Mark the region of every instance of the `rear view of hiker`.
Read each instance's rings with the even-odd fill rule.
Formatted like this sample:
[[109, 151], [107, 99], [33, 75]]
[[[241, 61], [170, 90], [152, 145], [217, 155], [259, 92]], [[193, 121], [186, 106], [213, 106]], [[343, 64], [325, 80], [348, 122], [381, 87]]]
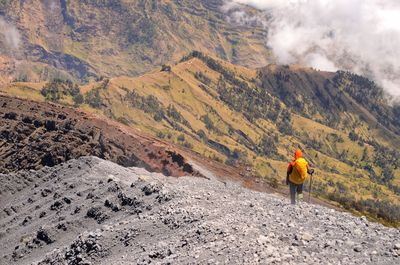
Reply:
[[308, 162], [302, 157], [302, 151], [298, 149], [295, 152], [295, 160], [290, 162], [288, 166], [287, 173], [286, 184], [289, 185], [291, 202], [292, 204], [296, 204], [296, 198], [298, 202], [303, 199], [303, 184], [306, 179], [307, 174], [312, 174], [314, 170], [309, 168]]

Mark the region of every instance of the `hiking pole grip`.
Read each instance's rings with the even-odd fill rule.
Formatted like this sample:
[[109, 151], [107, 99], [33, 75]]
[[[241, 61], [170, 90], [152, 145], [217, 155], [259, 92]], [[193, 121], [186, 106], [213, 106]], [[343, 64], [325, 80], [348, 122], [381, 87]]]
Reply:
[[312, 186], [312, 182], [314, 171], [314, 169], [311, 169], [310, 172], [310, 177], [311, 175], [310, 179], [309, 194], [309, 204], [311, 201], [311, 194]]

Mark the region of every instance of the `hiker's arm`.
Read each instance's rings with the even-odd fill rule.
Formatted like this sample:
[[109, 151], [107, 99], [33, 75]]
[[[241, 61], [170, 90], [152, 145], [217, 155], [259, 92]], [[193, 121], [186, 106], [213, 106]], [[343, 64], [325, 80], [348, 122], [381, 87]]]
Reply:
[[289, 175], [291, 174], [287, 173], [286, 181], [286, 185], [289, 185]]
[[291, 164], [292, 163], [289, 163], [287, 171], [286, 184], [287, 185], [289, 185], [289, 176], [292, 172], [293, 168]]

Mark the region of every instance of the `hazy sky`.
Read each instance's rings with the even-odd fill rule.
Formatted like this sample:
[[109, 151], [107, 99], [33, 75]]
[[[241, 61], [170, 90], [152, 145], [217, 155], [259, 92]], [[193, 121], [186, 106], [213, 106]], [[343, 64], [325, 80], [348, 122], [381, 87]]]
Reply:
[[[248, 4], [263, 10], [272, 18], [268, 19], [261, 18], [269, 29], [267, 43], [272, 49], [279, 63], [286, 64], [299, 63], [323, 70], [335, 71], [339, 69], [349, 70], [372, 78], [392, 94], [400, 96], [400, 0], [267, 0], [227, 0], [227, 8], [237, 3]], [[241, 12], [237, 12], [232, 15], [237, 18], [245, 15]], [[244, 19], [252, 19], [248, 17]]]

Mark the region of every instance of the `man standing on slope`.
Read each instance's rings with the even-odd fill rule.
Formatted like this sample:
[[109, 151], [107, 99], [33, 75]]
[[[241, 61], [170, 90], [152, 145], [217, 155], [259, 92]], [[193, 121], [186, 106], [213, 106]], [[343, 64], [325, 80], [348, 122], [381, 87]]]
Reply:
[[290, 162], [288, 166], [287, 173], [286, 184], [289, 185], [290, 191], [291, 204], [296, 204], [296, 196], [298, 202], [303, 199], [303, 184], [306, 179], [307, 174], [312, 174], [314, 170], [309, 168], [308, 163], [302, 156], [302, 151], [298, 148], [295, 152], [295, 160]]

